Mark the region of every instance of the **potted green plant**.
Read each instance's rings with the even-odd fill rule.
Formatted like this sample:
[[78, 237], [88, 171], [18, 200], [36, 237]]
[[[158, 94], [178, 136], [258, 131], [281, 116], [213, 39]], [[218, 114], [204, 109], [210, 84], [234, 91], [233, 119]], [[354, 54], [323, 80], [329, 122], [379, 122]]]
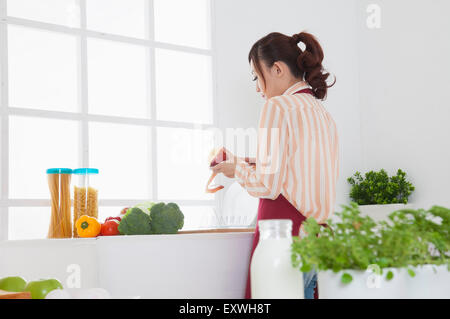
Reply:
[[413, 204], [408, 204], [408, 199], [415, 188], [406, 178], [406, 173], [399, 168], [396, 175], [389, 176], [385, 170], [381, 169], [380, 171], [371, 171], [367, 172], [363, 175], [357, 171], [353, 176], [346, 179], [351, 186], [349, 195], [351, 200], [355, 202], [360, 206], [361, 214], [371, 216], [375, 221], [386, 220], [389, 213], [395, 210], [407, 208], [413, 208]]
[[[413, 277], [406, 276], [403, 278], [407, 298], [450, 298], [450, 255], [450, 209], [439, 206], [434, 206], [428, 210], [420, 209], [416, 210], [410, 209], [406, 209], [395, 212], [391, 214], [390, 219], [394, 222], [390, 225], [383, 225], [383, 228], [387, 230], [383, 237], [385, 247], [393, 245], [398, 233], [407, 234], [414, 234], [407, 245], [409, 248], [410, 254], [403, 264], [408, 264], [414, 275]], [[398, 246], [405, 245], [402, 241]], [[390, 242], [387, 238], [391, 238]]]
[[449, 281], [450, 283], [450, 259], [448, 253], [450, 246], [450, 209], [434, 206], [428, 210], [403, 209], [392, 212], [389, 216], [389, 221], [376, 222], [369, 216], [361, 215], [358, 205], [353, 202], [349, 206], [343, 205], [343, 211], [335, 214], [339, 217], [336, 221], [328, 220], [328, 227], [322, 227], [312, 218], [308, 218], [304, 225], [307, 235], [302, 238], [294, 237], [292, 247], [292, 263], [304, 273], [314, 268], [318, 271], [318, 284], [321, 298], [425, 298], [429, 297], [450, 298]]

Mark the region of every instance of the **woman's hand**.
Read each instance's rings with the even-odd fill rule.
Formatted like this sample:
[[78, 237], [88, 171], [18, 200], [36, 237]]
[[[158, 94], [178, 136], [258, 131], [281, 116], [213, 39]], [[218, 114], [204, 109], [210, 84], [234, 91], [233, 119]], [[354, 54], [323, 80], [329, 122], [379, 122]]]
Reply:
[[215, 174], [221, 173], [225, 175], [226, 177], [231, 178], [235, 178], [236, 162], [235, 160], [232, 161], [230, 161], [222, 162], [211, 168]]

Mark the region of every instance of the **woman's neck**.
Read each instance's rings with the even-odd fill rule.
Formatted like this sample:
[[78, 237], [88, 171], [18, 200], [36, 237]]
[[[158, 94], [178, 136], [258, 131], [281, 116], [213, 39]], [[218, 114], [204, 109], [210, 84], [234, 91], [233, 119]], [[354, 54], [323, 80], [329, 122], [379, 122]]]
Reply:
[[303, 79], [293, 78], [291, 78], [286, 85], [285, 89], [282, 91], [284, 92], [295, 84], [299, 82], [303, 81]]

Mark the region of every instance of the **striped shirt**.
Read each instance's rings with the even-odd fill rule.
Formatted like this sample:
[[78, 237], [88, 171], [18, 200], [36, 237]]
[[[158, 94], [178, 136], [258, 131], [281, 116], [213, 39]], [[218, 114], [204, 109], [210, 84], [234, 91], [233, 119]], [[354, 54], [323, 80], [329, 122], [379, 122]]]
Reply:
[[336, 184], [339, 174], [339, 150], [337, 128], [335, 123], [330, 114], [314, 96], [306, 93], [294, 94], [295, 92], [311, 87], [304, 81], [300, 81], [288, 88], [282, 95], [270, 98], [266, 102], [261, 112], [259, 121], [256, 165], [250, 165], [243, 161], [239, 161], [236, 166], [235, 177], [239, 184], [246, 189], [251, 196], [262, 198], [275, 199], [281, 194], [307, 218], [312, 217], [322, 224], [333, 215], [336, 195]]

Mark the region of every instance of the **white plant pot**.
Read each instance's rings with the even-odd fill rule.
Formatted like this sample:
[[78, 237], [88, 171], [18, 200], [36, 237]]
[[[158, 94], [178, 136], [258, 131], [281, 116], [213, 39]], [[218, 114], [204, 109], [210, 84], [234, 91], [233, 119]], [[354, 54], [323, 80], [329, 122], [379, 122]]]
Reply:
[[[331, 271], [321, 271], [318, 275], [319, 299], [423, 299], [450, 299], [450, 273], [447, 269], [446, 265], [435, 266], [431, 265], [424, 265], [416, 267], [409, 267], [415, 272], [415, 276], [411, 277], [408, 273], [406, 268], [389, 268], [383, 269], [383, 274], [378, 276], [369, 271], [346, 270], [335, 273]], [[345, 284], [341, 283], [341, 277], [344, 272], [349, 273], [353, 278], [352, 282]], [[389, 270], [393, 271], [394, 277], [389, 281], [385, 279], [386, 275]]]
[[378, 205], [380, 204], [372, 205], [360, 205], [359, 208], [362, 216], [368, 216], [372, 218], [376, 222], [383, 221], [388, 221], [388, 216], [393, 212], [397, 210], [404, 209], [413, 209], [414, 205], [410, 203], [406, 204], [386, 204]]
[[447, 269], [447, 265], [441, 265], [437, 266], [433, 265], [424, 265], [416, 267], [412, 267], [415, 273], [414, 277], [407, 276], [406, 281], [406, 286], [408, 294], [407, 294], [406, 298], [417, 299], [450, 299], [450, 273]]
[[[346, 270], [335, 273], [331, 271], [320, 271], [318, 274], [318, 290], [320, 299], [390, 299], [401, 298], [406, 295], [406, 287], [404, 277], [402, 275], [406, 273], [406, 269], [390, 268], [385, 268], [382, 275], [375, 275], [372, 271], [352, 270]], [[341, 282], [341, 277], [343, 273], [348, 273], [354, 278], [350, 283], [346, 284]], [[394, 277], [389, 281], [385, 279], [385, 275], [390, 270], [394, 273]]]

